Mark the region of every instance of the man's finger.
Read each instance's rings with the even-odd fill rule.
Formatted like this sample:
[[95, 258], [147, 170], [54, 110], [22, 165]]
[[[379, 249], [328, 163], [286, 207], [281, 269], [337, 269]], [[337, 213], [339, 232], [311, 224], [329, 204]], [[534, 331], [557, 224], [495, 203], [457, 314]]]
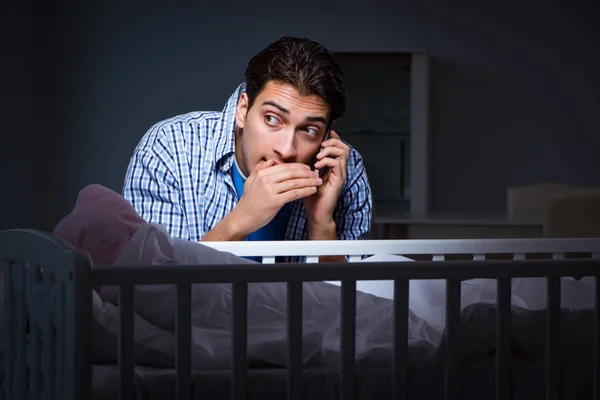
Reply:
[[268, 168], [274, 165], [274, 161], [272, 160], [265, 160], [267, 161], [262, 161], [257, 164], [252, 174], [255, 175], [260, 171]]
[[345, 174], [341, 165], [339, 159], [325, 158], [315, 163], [315, 169], [321, 170], [326, 167], [329, 169], [329, 172], [335, 175], [340, 176], [344, 179], [346, 179]]
[[313, 195], [318, 189], [314, 186], [310, 186], [312, 187], [307, 187], [299, 189], [296, 189], [285, 192], [280, 195], [284, 203], [288, 203], [300, 199]]
[[310, 179], [318, 177], [317, 173], [309, 168], [306, 169], [302, 168], [298, 168], [292, 169], [282, 171], [275, 174], [268, 175], [271, 181], [278, 183], [294, 179], [299, 179], [306, 178]]
[[310, 187], [315, 187], [320, 186], [323, 182], [321, 178], [315, 176], [308, 178], [303, 178], [286, 180], [277, 184], [275, 187], [276, 189], [276, 193], [284, 193], [289, 191], [294, 190]]
[[330, 139], [322, 142], [321, 145], [324, 148], [332, 147], [336, 147], [344, 150], [345, 151], [349, 151], [349, 146], [345, 144], [345, 143], [338, 139]]
[[310, 166], [307, 165], [302, 163], [283, 163], [274, 165], [274, 161], [271, 167], [267, 168], [269, 169], [265, 168], [265, 173], [269, 174], [269, 175], [282, 172], [282, 171], [293, 170], [310, 170]]
[[341, 157], [345, 155], [345, 150], [337, 147], [334, 147], [330, 146], [325, 148], [320, 152], [316, 156], [318, 160], [328, 157]]

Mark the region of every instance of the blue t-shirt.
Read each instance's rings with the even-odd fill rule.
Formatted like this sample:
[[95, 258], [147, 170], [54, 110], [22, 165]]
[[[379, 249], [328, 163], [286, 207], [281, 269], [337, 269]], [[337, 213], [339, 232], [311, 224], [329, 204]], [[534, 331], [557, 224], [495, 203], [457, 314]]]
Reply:
[[[287, 228], [290, 212], [290, 203], [287, 203], [268, 224], [247, 236], [245, 241], [269, 241], [284, 240]], [[242, 197], [246, 178], [242, 174], [235, 160], [232, 168], [231, 168], [234, 185], [239, 199]], [[260, 258], [248, 257], [248, 258], [260, 262]]]

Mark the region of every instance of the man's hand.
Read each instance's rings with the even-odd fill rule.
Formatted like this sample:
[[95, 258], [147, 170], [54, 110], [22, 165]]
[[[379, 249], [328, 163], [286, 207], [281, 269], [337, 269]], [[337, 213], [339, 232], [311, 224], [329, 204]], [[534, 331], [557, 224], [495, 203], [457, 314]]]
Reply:
[[274, 165], [273, 161], [269, 160], [258, 166], [248, 178], [244, 186], [244, 193], [237, 207], [245, 229], [249, 233], [253, 232], [269, 223], [286, 203], [312, 195], [317, 192], [317, 188], [323, 183], [316, 172], [312, 171], [309, 166], [299, 163], [289, 163]]
[[286, 203], [315, 194], [322, 181], [317, 172], [311, 170], [309, 166], [301, 163], [288, 163], [275, 165], [274, 161], [270, 160], [259, 164], [245, 182], [243, 195], [236, 207], [202, 239], [206, 241], [229, 240], [243, 240], [249, 235], [269, 223]]
[[327, 167], [327, 171], [323, 176], [323, 183], [318, 189], [316, 193], [312, 196], [304, 198], [304, 203], [307, 213], [309, 239], [316, 240], [334, 240], [337, 238], [335, 234], [335, 223], [333, 219], [333, 215], [337, 202], [339, 196], [347, 177], [347, 167], [350, 149], [346, 144], [341, 141], [340, 137], [335, 131], [331, 130], [329, 140], [323, 141], [321, 145], [323, 149], [317, 156], [316, 169], [320, 170]]

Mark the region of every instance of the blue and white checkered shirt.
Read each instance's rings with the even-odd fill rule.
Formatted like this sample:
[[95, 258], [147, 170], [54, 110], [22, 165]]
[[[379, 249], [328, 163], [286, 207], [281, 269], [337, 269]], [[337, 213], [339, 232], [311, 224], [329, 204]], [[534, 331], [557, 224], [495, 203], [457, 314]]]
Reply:
[[[164, 225], [173, 237], [197, 242], [236, 206], [238, 199], [231, 175], [235, 145], [235, 112], [238, 99], [246, 88], [243, 82], [228, 100], [222, 112], [193, 112], [164, 120], [151, 127], [138, 144], [130, 161], [124, 182], [123, 195], [134, 207], [143, 219], [148, 222]], [[348, 163], [348, 177], [337, 204], [334, 215], [339, 240], [368, 239], [370, 234], [372, 203], [372, 196], [365, 168], [358, 152], [351, 147]], [[292, 204], [285, 240], [307, 240], [306, 213], [301, 199]]]

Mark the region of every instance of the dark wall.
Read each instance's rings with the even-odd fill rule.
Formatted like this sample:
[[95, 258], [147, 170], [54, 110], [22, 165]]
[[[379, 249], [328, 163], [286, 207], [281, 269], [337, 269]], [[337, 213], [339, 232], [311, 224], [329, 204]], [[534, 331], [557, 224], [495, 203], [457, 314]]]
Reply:
[[284, 34], [309, 36], [335, 51], [387, 51], [424, 50], [432, 55], [432, 211], [457, 212], [504, 211], [506, 187], [551, 180], [580, 185], [600, 185], [600, 165], [597, 154], [600, 129], [597, 34], [595, 10], [584, 5], [535, 7], [516, 2], [512, 5], [464, 7], [424, 3], [418, 6], [398, 5], [338, 5], [309, 1], [293, 5], [278, 3], [267, 8], [249, 2], [244, 6], [215, 3], [208, 6], [162, 6], [124, 7], [119, 5], [87, 6], [69, 4], [8, 11], [1, 16], [4, 56], [0, 161], [2, 192], [1, 229], [19, 226], [49, 229], [73, 206], [78, 190], [90, 183], [100, 183], [120, 192], [125, 171], [134, 146], [147, 129], [159, 120], [192, 110], [219, 109], [242, 78], [248, 59], [266, 44]]

